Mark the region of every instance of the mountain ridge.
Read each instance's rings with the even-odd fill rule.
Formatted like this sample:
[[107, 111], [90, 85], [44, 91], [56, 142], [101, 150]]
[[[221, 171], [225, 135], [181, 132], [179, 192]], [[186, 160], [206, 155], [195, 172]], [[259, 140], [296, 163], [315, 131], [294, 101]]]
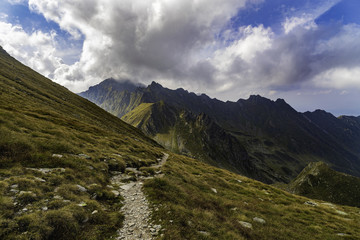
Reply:
[[[345, 117], [337, 118], [328, 113], [323, 121], [333, 121], [339, 131], [328, 134], [331, 129], [324, 129], [323, 124], [316, 121], [318, 112], [312, 113], [299, 113], [282, 99], [272, 100], [256, 95], [251, 95], [247, 100], [241, 99], [235, 102], [228, 101], [224, 102], [217, 99], [213, 99], [204, 94], [197, 95], [181, 88], [174, 90], [165, 88], [153, 81], [149, 86], [136, 88], [133, 92], [129, 92], [120, 90], [108, 92], [97, 85], [98, 90], [97, 94], [111, 96], [99, 105], [108, 111], [119, 117], [123, 117], [130, 112], [140, 114], [134, 109], [142, 103], [150, 103], [163, 102], [178, 112], [185, 111], [192, 115], [199, 115], [204, 113], [226, 132], [235, 137], [236, 144], [244, 147], [251, 160], [252, 165], [259, 169], [263, 176], [257, 176], [257, 179], [267, 182], [280, 181], [288, 182], [304, 168], [308, 162], [324, 160], [337, 170], [360, 176], [360, 152], [356, 147], [355, 143], [348, 147], [343, 142], [360, 142], [360, 128], [358, 128], [358, 117]], [[199, 159], [221, 165], [211, 153], [207, 154], [205, 150], [197, 149], [204, 156]], [[167, 140], [158, 136], [153, 132], [148, 135], [154, 138], [165, 146]], [[96, 99], [91, 97], [91, 91], [87, 91], [80, 94], [80, 95], [96, 103]], [[146, 122], [135, 125], [146, 132]], [[353, 134], [341, 134], [347, 129], [351, 129]], [[244, 175], [255, 177], [248, 172], [240, 171]], [[185, 133], [178, 129], [179, 136], [184, 137]], [[230, 161], [248, 161], [244, 158]], [[186, 149], [182, 152], [187, 154], [192, 151]], [[201, 138], [200, 143], [208, 140]], [[188, 142], [189, 136], [182, 142]], [[176, 146], [168, 149], [177, 150]], [[130, 100], [124, 101], [125, 97]]]
[[312, 162], [314, 163], [309, 163], [297, 177], [289, 183], [288, 187], [290, 192], [311, 198], [332, 202], [332, 203], [360, 207], [359, 199], [360, 197], [360, 178], [359, 178], [332, 170], [328, 165], [322, 162]]
[[[325, 203], [294, 195], [271, 186], [166, 150], [136, 128], [129, 125], [90, 102], [80, 97], [37, 73], [0, 51], [0, 171], [0, 238], [5, 240], [22, 239], [57, 239], [61, 240], [76, 239], [106, 240], [126, 236], [132, 239], [141, 239], [136, 234], [139, 227], [154, 238], [171, 239], [214, 239], [332, 239], [343, 238], [358, 239], [360, 235], [359, 227], [360, 217], [358, 208]], [[215, 125], [212, 119], [204, 114], [196, 115], [182, 112], [184, 118], [195, 117], [195, 123], [202, 128]], [[129, 201], [143, 210], [138, 212], [130, 208]]]

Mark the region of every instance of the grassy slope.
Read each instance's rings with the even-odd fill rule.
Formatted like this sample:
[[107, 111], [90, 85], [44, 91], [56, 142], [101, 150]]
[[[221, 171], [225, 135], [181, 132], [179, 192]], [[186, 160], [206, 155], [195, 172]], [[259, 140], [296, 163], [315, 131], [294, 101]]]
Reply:
[[134, 109], [123, 116], [122, 119], [123, 120], [128, 123], [131, 123], [132, 126], [139, 127], [143, 124], [142, 123], [146, 122], [149, 120], [152, 110], [153, 103], [142, 103]]
[[[117, 227], [121, 226], [121, 217], [117, 212], [121, 204], [108, 187], [108, 172], [110, 159], [112, 163], [116, 162], [118, 170], [123, 170], [125, 165], [139, 167], [149, 164], [162, 154], [163, 149], [135, 129], [90, 103], [48, 80], [0, 52], [0, 131], [1, 135], [0, 146], [0, 239], [103, 239], [111, 235]], [[163, 239], [336, 239], [336, 233], [350, 233], [349, 239], [358, 239], [360, 234], [358, 227], [360, 222], [359, 209], [348, 207], [337, 206], [337, 209], [348, 213], [347, 217], [339, 214], [327, 205], [312, 207], [302, 204], [308, 199], [295, 196], [269, 186], [229, 172], [212, 167], [195, 160], [170, 153], [170, 157], [163, 170], [166, 176], [158, 178], [146, 182], [145, 189], [154, 206], [158, 208], [153, 217], [165, 227]], [[25, 168], [62, 167], [65, 171], [55, 170], [51, 173], [45, 174]], [[238, 220], [253, 222], [253, 230], [246, 229], [239, 225]], [[256, 216], [265, 219], [265, 226], [251, 221]], [[78, 156], [79, 152], [88, 154], [92, 159], [85, 159]], [[76, 184], [86, 187], [88, 192], [81, 192]], [[16, 194], [12, 189], [32, 192]], [[53, 153], [62, 154], [62, 158], [51, 157]], [[211, 188], [215, 188], [217, 193], [212, 192]]]
[[[142, 115], [135, 107], [143, 102], [150, 103], [155, 103], [162, 100], [172, 108], [184, 109], [194, 115], [205, 113], [229, 134], [234, 135], [245, 148], [253, 163], [262, 175], [256, 179], [266, 182], [290, 182], [309, 162], [322, 161], [329, 163], [336, 170], [359, 176], [360, 172], [357, 145], [359, 133], [359, 128], [355, 117], [344, 121], [336, 118], [329, 113], [330, 117], [320, 118], [316, 121], [305, 114], [297, 112], [283, 100], [279, 99], [274, 101], [258, 96], [252, 96], [246, 100], [241, 99], [237, 102], [222, 102], [215, 99], [211, 99], [205, 95], [198, 96], [182, 89], [172, 90], [165, 88], [154, 82], [146, 88], [140, 88], [132, 93], [118, 91], [105, 87], [108, 81], [104, 82], [89, 89], [84, 96], [119, 117], [131, 110], [139, 114], [135, 123], [150, 136], [160, 133], [155, 139], [168, 148], [177, 151], [182, 149], [176, 149], [177, 145], [181, 145], [177, 138], [180, 131], [159, 128], [157, 132], [147, 133], [148, 120], [141, 122]], [[196, 148], [191, 149], [187, 146], [187, 154], [198, 157], [204, 154]], [[219, 153], [211, 156], [212, 162], [219, 162], [224, 168], [224, 164]], [[209, 144], [206, 139], [199, 139], [198, 145], [205, 145]], [[121, 84], [113, 81], [113, 87]], [[134, 99], [130, 104], [127, 99]], [[163, 112], [161, 116], [167, 116]], [[184, 142], [190, 142], [187, 138]], [[209, 160], [203, 158], [204, 162]], [[176, 125], [175, 120], [172, 125]]]
[[245, 157], [240, 160], [235, 155], [246, 154], [244, 150], [231, 135], [226, 134], [223, 130], [206, 116], [202, 115], [193, 115], [184, 111], [168, 107], [161, 101], [156, 103], [143, 103], [122, 117], [121, 119], [130, 124], [141, 129], [145, 133], [150, 136], [163, 146], [175, 153], [193, 157], [215, 166], [227, 169], [236, 173], [247, 172], [240, 167], [236, 166], [246, 161]]
[[[121, 224], [122, 217], [118, 212], [122, 200], [110, 191], [108, 170], [110, 161], [119, 170], [124, 170], [126, 165], [136, 167], [145, 166], [156, 161], [162, 154], [158, 145], [135, 128], [123, 122], [95, 105], [47, 79], [21, 64], [0, 49], [0, 206], [0, 239], [75, 239], [103, 239], [114, 233]], [[46, 174], [29, 168], [62, 168]], [[87, 159], [78, 155], [80, 153], [89, 155], [92, 159]], [[77, 185], [85, 186], [86, 192], [81, 191]], [[55, 157], [51, 154], [62, 154], [62, 158]]]
[[316, 163], [310, 163], [289, 185], [289, 190], [294, 193], [313, 198], [332, 202], [334, 203], [360, 207], [360, 178], [359, 178], [332, 170], [324, 162], [318, 162]]
[[[172, 154], [165, 165], [163, 170], [165, 177], [151, 180], [145, 184], [145, 188], [156, 210], [154, 218], [166, 228], [163, 239], [302, 239], [343, 239], [338, 233], [349, 234], [344, 239], [360, 239], [360, 231], [358, 227], [360, 223], [360, 214], [358, 208], [343, 206], [333, 206], [317, 201], [318, 205], [314, 207], [304, 204], [309, 199], [291, 194], [270, 186], [227, 171], [215, 168], [190, 158]], [[253, 224], [253, 230], [242, 227], [239, 221], [245, 221]], [[258, 223], [253, 221], [254, 216], [266, 220], [265, 224]], [[341, 211], [349, 214], [342, 216]], [[216, 194], [211, 188], [216, 189]]]

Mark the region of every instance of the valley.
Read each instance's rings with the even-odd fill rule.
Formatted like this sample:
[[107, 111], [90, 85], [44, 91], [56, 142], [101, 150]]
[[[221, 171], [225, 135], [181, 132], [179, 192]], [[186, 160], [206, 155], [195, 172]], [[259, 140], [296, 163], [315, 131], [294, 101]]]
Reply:
[[[286, 182], [299, 172], [305, 162], [328, 157], [329, 153], [321, 155], [321, 151], [311, 154], [311, 150], [317, 148], [325, 150], [334, 145], [341, 147], [339, 141], [329, 140], [329, 144], [310, 146], [305, 137], [296, 138], [296, 144], [285, 145], [284, 141], [290, 136], [282, 137], [282, 131], [295, 124], [290, 122], [287, 127], [279, 128], [288, 114], [302, 116], [280, 100], [275, 102], [258, 97], [252, 97], [250, 102], [229, 103], [236, 109], [240, 107], [245, 109], [236, 121], [229, 116], [218, 118], [209, 111], [196, 111], [197, 107], [208, 105], [220, 111], [224, 103], [208, 100], [203, 103], [195, 101], [190, 111], [178, 108], [184, 103], [169, 105], [166, 101], [140, 102], [136, 96], [142, 92], [124, 93], [122, 98], [130, 100], [126, 106], [116, 107], [148, 135], [94, 104], [46, 78], [14, 59], [1, 48], [0, 53], [0, 232], [0, 239], [121, 239], [125, 232], [130, 239], [136, 239], [135, 233], [141, 226], [145, 229], [144, 238], [150, 233], [152, 238], [163, 239], [360, 239], [360, 213], [358, 208], [295, 195], [275, 187], [247, 177], [251, 175], [265, 182], [279, 181]], [[331, 150], [333, 154], [345, 153], [343, 162], [329, 157], [328, 162], [337, 168], [357, 174], [355, 146], [348, 147]], [[349, 136], [356, 140], [357, 119], [352, 117], [342, 117], [332, 123], [344, 122], [332, 136]], [[292, 134], [304, 131], [313, 137], [326, 134], [318, 130], [304, 130], [308, 125], [303, 125]], [[149, 136], [162, 143], [169, 140], [169, 145], [179, 148], [175, 150], [188, 156], [178, 154], [164, 148]], [[173, 92], [154, 84], [160, 96]], [[250, 124], [252, 110], [258, 113], [254, 123]], [[195, 137], [195, 142], [186, 142], [186, 135]], [[286, 161], [290, 170], [281, 169], [281, 163]], [[262, 127], [264, 115], [269, 118], [266, 123], [267, 128]], [[310, 122], [305, 118], [298, 118], [295, 122]], [[300, 152], [300, 146], [309, 146], [307, 150]], [[179, 90], [179, 95], [186, 94], [185, 90]], [[261, 110], [254, 109], [248, 106], [258, 106]], [[343, 126], [348, 127], [348, 131], [342, 132]], [[270, 138], [270, 133], [280, 134]], [[189, 97], [200, 98], [189, 93]], [[314, 138], [317, 143], [322, 138]], [[354, 168], [346, 168], [351, 163]], [[267, 164], [273, 161], [278, 165]]]

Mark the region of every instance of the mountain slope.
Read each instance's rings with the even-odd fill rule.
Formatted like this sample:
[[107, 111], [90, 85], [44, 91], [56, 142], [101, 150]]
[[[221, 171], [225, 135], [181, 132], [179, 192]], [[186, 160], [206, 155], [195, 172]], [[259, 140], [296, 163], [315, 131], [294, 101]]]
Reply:
[[121, 206], [121, 197], [113, 192], [109, 180], [109, 170], [125, 171], [125, 167], [137, 167], [146, 166], [157, 162], [157, 158], [161, 157], [163, 149], [139, 130], [131, 126], [86, 100], [47, 79], [15, 60], [0, 47], [0, 187], [0, 239], [105, 239], [114, 234], [121, 225], [123, 217], [119, 211]]
[[[111, 181], [112, 171], [117, 170], [116, 174], [129, 178], [136, 178], [135, 173], [156, 171], [148, 166], [158, 163], [157, 158], [162, 157], [165, 150], [135, 128], [128, 125], [98, 107], [45, 78], [13, 59], [0, 48], [0, 137], [0, 239], [110, 239], [122, 225], [123, 216], [119, 212], [123, 202]], [[359, 209], [345, 206], [334, 206], [336, 209], [320, 203], [315, 207], [303, 203], [311, 201], [306, 198], [297, 196], [242, 176], [204, 164], [196, 160], [168, 152], [170, 156], [166, 162], [159, 177], [145, 179], [144, 188], [151, 203], [152, 221], [162, 226], [162, 239], [319, 239], [336, 239], [346, 237], [350, 239], [359, 239], [360, 234], [359, 229], [360, 220]], [[347, 216], [339, 214], [336, 210], [346, 212]]]
[[319, 162], [311, 163], [289, 184], [289, 190], [294, 193], [308, 197], [345, 205], [360, 207], [360, 178], [355, 177], [332, 170], [325, 163]]
[[303, 197], [297, 196], [242, 176], [220, 169], [215, 168], [198, 161], [178, 155], [171, 154], [163, 169], [164, 177], [151, 180], [145, 184], [145, 190], [154, 204], [154, 220], [165, 228], [163, 239], [258, 239], [338, 239], [360, 239], [360, 231], [358, 227], [360, 220], [359, 208], [344, 206], [340, 206], [321, 201], [316, 201]]
[[136, 90], [137, 86], [127, 81], [122, 81], [121, 83], [111, 78], [105, 80], [99, 84], [95, 86], [90, 87], [88, 91], [78, 94], [81, 96], [95, 103], [107, 111], [117, 116], [121, 117], [142, 103], [142, 93], [138, 93]]
[[196, 115], [184, 110], [180, 110], [169, 106], [163, 102], [145, 103], [141, 104], [133, 110], [122, 117], [123, 120], [132, 125], [137, 127], [167, 148], [176, 153], [182, 153], [197, 159], [201, 159], [206, 162], [218, 167], [225, 168], [237, 173], [241, 173], [253, 178], [260, 179], [265, 181], [272, 178], [271, 174], [270, 176], [258, 166], [256, 167], [249, 156], [246, 150], [234, 136], [223, 129], [207, 115], [203, 113]]
[[[129, 123], [141, 129], [164, 146], [173, 151], [195, 157], [211, 164], [269, 183], [279, 181], [288, 182], [295, 177], [311, 161], [323, 161], [329, 163], [334, 169], [360, 177], [360, 152], [358, 147], [360, 132], [358, 118], [344, 116], [340, 118], [331, 117], [321, 118], [315, 118], [316, 113], [300, 113], [296, 111], [282, 99], [274, 101], [258, 96], [251, 96], [246, 100], [241, 99], [236, 102], [223, 102], [216, 99], [212, 99], [203, 94], [199, 96], [182, 89], [172, 90], [165, 88], [154, 82], [147, 87], [136, 87], [130, 92], [113, 79], [111, 83], [117, 86], [115, 90], [110, 91], [101, 84], [95, 86], [80, 95], [88, 98], [100, 106]], [[142, 103], [149, 104], [156, 104], [160, 102], [164, 103], [165, 108], [146, 108], [147, 117], [142, 111]], [[225, 148], [221, 152], [213, 148], [215, 142], [222, 142], [235, 147], [231, 149]], [[206, 116], [209, 121], [203, 121], [204, 127], [194, 124], [200, 115]], [[100, 102], [90, 96], [95, 92], [99, 96], [107, 96]], [[194, 131], [193, 125], [199, 134], [188, 134]], [[165, 119], [177, 120], [166, 124]], [[210, 122], [216, 129], [207, 126]], [[132, 101], [121, 101], [125, 98]], [[231, 156], [234, 151], [237, 157]], [[226, 152], [230, 157], [225, 158]], [[156, 110], [156, 114], [149, 113]], [[220, 133], [219, 128], [223, 134], [215, 134]]]

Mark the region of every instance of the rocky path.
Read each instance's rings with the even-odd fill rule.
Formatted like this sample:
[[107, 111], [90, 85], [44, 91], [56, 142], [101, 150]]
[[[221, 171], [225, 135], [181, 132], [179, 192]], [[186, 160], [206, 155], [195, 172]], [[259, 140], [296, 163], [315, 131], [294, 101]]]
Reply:
[[[122, 183], [122, 180], [127, 177], [122, 174], [117, 174], [112, 177], [112, 184], [116, 184], [120, 186], [119, 190], [120, 194], [124, 197], [124, 205], [121, 211], [125, 216], [123, 228], [118, 230], [118, 235], [115, 239], [136, 240], [150, 240], [155, 238], [158, 234], [161, 227], [160, 225], [154, 225], [150, 223], [151, 213], [147, 199], [142, 190], [143, 180], [146, 179], [142, 177], [138, 177], [137, 180], [126, 184]], [[166, 161], [169, 155], [164, 152], [164, 155], [157, 165], [152, 165], [153, 168], [160, 168]], [[155, 172], [159, 174], [159, 170]]]

